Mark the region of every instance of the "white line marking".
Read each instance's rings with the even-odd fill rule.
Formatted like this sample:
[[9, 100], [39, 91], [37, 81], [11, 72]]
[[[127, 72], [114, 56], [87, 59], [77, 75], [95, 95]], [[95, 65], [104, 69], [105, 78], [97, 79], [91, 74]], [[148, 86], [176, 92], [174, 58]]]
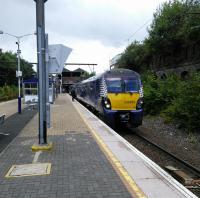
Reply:
[[42, 152], [43, 151], [39, 151], [37, 152], [36, 152], [32, 163], [37, 163], [39, 156]]
[[9, 136], [10, 134], [9, 133], [3, 134], [5, 133], [0, 133], [0, 135]]

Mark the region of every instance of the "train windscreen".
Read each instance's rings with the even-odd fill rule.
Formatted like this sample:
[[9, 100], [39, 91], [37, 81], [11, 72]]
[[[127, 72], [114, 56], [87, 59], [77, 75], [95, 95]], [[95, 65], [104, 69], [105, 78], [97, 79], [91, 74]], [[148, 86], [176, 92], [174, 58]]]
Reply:
[[139, 90], [139, 84], [137, 79], [125, 78], [127, 79], [117, 78], [108, 78], [106, 79], [107, 89], [108, 93], [112, 93], [127, 92], [138, 92]]
[[107, 87], [107, 91], [110, 93], [115, 93], [122, 92], [123, 90], [122, 82], [121, 78], [108, 78], [107, 80], [106, 78]]
[[124, 83], [125, 92], [138, 92], [139, 91], [139, 87], [138, 80], [132, 79], [126, 79], [125, 78]]

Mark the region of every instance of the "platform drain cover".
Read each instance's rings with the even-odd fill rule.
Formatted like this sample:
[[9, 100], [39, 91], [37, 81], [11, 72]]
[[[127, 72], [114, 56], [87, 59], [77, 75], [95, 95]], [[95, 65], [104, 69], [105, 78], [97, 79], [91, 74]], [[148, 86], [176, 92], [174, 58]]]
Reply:
[[9, 178], [12, 177], [19, 177], [30, 176], [41, 175], [45, 175], [50, 174], [51, 166], [51, 164], [49, 163], [34, 163], [36, 164], [31, 164], [17, 165], [13, 165], [8, 172], [5, 177]]

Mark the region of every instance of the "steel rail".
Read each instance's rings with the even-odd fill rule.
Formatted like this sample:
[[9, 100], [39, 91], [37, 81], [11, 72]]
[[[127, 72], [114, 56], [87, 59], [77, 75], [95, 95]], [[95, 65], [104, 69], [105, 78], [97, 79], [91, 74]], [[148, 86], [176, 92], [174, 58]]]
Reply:
[[[187, 162], [184, 160], [180, 158], [176, 155], [168, 151], [159, 145], [151, 141], [145, 137], [140, 134], [139, 134], [135, 131], [133, 131], [133, 129], [128, 128], [129, 131], [130, 129], [132, 135], [133, 133], [134, 132], [134, 136], [135, 135], [139, 137], [152, 145], [159, 149], [173, 158], [183, 164], [187, 167], [191, 169], [197, 173], [198, 173], [198, 176], [200, 176], [200, 170]], [[90, 111], [94, 114], [94, 112], [88, 107], [86, 103], [83, 103], [82, 101], [78, 101], [80, 102]], [[104, 120], [97, 115], [104, 123], [106, 121]], [[121, 136], [125, 138], [125, 135], [123, 135]], [[128, 138], [125, 139], [128, 141]], [[136, 130], [140, 130], [142, 129], [138, 129]]]
[[[166, 153], [170, 156], [172, 157], [183, 164], [187, 167], [191, 169], [200, 175], [200, 170], [187, 162], [184, 160], [180, 158], [176, 155], [168, 151], [159, 145], [151, 141], [145, 137], [140, 134], [138, 134], [138, 133], [134, 131], [134, 134], [142, 139], [144, 139], [144, 140], [157, 148]], [[133, 131], [132, 129], [129, 130]], [[140, 130], [139, 128], [138, 130]]]

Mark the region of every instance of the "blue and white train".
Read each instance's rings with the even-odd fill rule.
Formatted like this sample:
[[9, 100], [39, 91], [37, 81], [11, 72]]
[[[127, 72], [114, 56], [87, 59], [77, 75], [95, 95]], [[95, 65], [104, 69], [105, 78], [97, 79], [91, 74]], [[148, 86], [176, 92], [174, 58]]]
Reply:
[[112, 127], [116, 127], [120, 124], [124, 123], [128, 123], [135, 127], [136, 127], [142, 124], [143, 114], [142, 103], [143, 105], [143, 90], [141, 80], [139, 74], [131, 70], [125, 69], [114, 69], [109, 71], [103, 73], [103, 74], [92, 77], [77, 84], [74, 87], [76, 93], [77, 99], [96, 109], [99, 113], [103, 115], [106, 121], [110, 123]]

